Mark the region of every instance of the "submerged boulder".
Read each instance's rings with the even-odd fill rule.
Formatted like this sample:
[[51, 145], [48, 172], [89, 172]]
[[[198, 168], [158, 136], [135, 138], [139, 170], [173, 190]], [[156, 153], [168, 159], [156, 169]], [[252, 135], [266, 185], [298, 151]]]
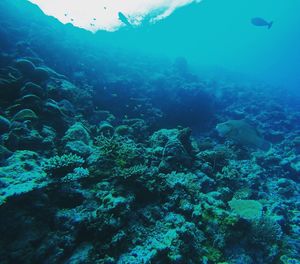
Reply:
[[4, 133], [8, 132], [11, 124], [10, 121], [6, 118], [0, 115], [0, 135]]
[[83, 125], [82, 123], [78, 122], [77, 122], [73, 125], [67, 130], [63, 139], [65, 142], [72, 141], [81, 141], [86, 144], [88, 144], [90, 140], [90, 136], [87, 130]]
[[160, 170], [164, 172], [170, 172], [174, 170], [179, 171], [192, 165], [193, 158], [194, 155], [190, 137], [190, 129], [161, 129], [153, 134], [150, 139], [150, 143], [152, 147], [153, 152], [160, 157], [161, 160], [159, 166]]
[[21, 85], [21, 80], [8, 77], [6, 78], [0, 77], [0, 100], [3, 101], [9, 101], [9, 102], [14, 100], [17, 98], [18, 98]]
[[32, 75], [35, 70], [35, 65], [30, 61], [26, 59], [20, 59], [16, 61], [16, 68], [24, 75], [28, 77], [28, 76]]
[[38, 117], [35, 113], [35, 112], [30, 109], [24, 109], [20, 111], [14, 115], [13, 120], [16, 121], [22, 121], [20, 122], [24, 121], [29, 120], [34, 120], [38, 119]]
[[82, 141], [78, 140], [74, 141], [68, 141], [65, 147], [66, 151], [72, 153], [77, 154], [75, 155], [80, 155], [84, 157], [88, 157], [93, 151], [93, 148], [86, 144]]
[[5, 147], [1, 145], [0, 146], [0, 162], [4, 161], [14, 153], [12, 152]]
[[114, 129], [112, 125], [108, 122], [106, 121], [102, 121], [101, 123], [100, 121], [99, 128], [99, 133], [107, 136], [112, 136], [114, 133]]
[[38, 154], [34, 152], [25, 150], [27, 151], [16, 151], [12, 156], [8, 158], [4, 165], [0, 167], [0, 205], [6, 202], [9, 198], [14, 196], [18, 196], [43, 187], [47, 185], [46, 173], [42, 169], [40, 165], [40, 158]]
[[75, 85], [68, 81], [63, 79], [58, 80], [60, 81], [50, 81], [47, 85], [47, 90], [49, 97], [55, 100], [57, 100], [59, 101], [63, 99], [69, 99], [67, 100], [74, 99], [76, 96], [76, 91], [78, 91], [78, 89]]
[[42, 97], [44, 93], [43, 88], [37, 84], [36, 84], [32, 82], [27, 82], [21, 89], [20, 93], [22, 96], [30, 94], [33, 94], [37, 96]]
[[63, 113], [67, 114], [68, 115], [75, 115], [76, 112], [75, 107], [69, 100], [64, 99], [60, 101], [59, 100], [58, 104], [61, 109], [62, 109]]
[[42, 111], [41, 116], [43, 120], [44, 120], [46, 125], [53, 127], [56, 131], [63, 134], [69, 125], [69, 120], [71, 123], [72, 119], [67, 116], [62, 110], [58, 103], [52, 99], [48, 99], [44, 104], [42, 107]]
[[61, 118], [65, 116], [61, 109], [59, 105], [55, 100], [49, 99], [48, 99], [46, 103], [45, 103], [43, 107], [44, 113], [47, 117], [52, 118]]
[[38, 68], [35, 68], [33, 75], [33, 80], [39, 83], [43, 82], [49, 79], [49, 74], [47, 70], [41, 67], [36, 67]]
[[29, 95], [24, 95], [24, 96], [17, 100], [16, 99], [16, 103], [18, 103], [24, 107], [28, 108], [34, 111], [35, 112], [40, 112], [42, 108], [42, 102], [41, 98], [33, 94], [27, 94]]
[[173, 170], [180, 170], [191, 165], [191, 158], [188, 154], [186, 150], [183, 146], [179, 139], [175, 138], [170, 138], [172, 139], [169, 139], [165, 146], [163, 150], [161, 163], [159, 165], [160, 170], [165, 172], [169, 172]]
[[34, 129], [30, 129], [25, 126], [26, 127], [17, 127], [12, 129], [5, 140], [5, 145], [11, 150], [27, 150], [40, 151], [44, 151], [45, 147], [43, 143], [43, 138], [38, 131]]

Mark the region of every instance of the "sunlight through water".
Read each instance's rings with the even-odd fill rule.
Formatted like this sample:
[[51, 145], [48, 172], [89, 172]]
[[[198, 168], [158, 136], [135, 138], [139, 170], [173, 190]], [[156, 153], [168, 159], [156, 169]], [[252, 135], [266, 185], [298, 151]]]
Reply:
[[141, 25], [145, 21], [152, 23], [165, 18], [171, 14], [178, 8], [194, 2], [199, 2], [202, 0], [128, 0], [124, 1], [116, 0], [28, 0], [31, 2], [38, 5], [42, 9], [45, 14], [55, 17], [63, 23], [71, 23], [75, 26], [86, 29], [93, 32], [100, 30], [114, 31], [126, 25], [119, 17], [120, 11], [133, 27]]

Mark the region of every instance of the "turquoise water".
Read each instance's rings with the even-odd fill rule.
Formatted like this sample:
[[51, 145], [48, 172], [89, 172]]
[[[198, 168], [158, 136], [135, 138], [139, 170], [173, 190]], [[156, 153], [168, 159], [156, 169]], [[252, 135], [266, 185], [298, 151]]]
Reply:
[[[0, 0], [0, 264], [231, 264], [278, 264], [299, 263], [300, 241], [300, 73], [300, 2], [295, 0], [282, 1], [214, 0], [193, 1], [177, 0], [153, 0], [153, 3], [192, 3], [181, 7], [156, 23], [139, 23], [122, 10], [124, 25], [114, 17], [110, 31], [93, 32], [90, 27], [78, 28], [67, 10], [57, 10], [65, 20], [45, 15], [40, 8], [26, 0]], [[253, 18], [260, 18], [272, 24], [271, 28], [254, 26], [251, 22]], [[168, 6], [147, 15], [152, 18], [171, 10]], [[90, 22], [90, 6], [83, 6], [79, 15], [87, 15]], [[68, 3], [63, 0], [51, 0], [47, 3]], [[69, 0], [73, 5], [77, 0]], [[93, 0], [81, 0], [86, 3]]]
[[[192, 63], [198, 65], [218, 66], [236, 72], [240, 72], [276, 84], [282, 84], [288, 87], [299, 87], [300, 79], [299, 69], [300, 63], [300, 19], [299, 14], [300, 2], [296, 0], [287, 1], [277, 0], [255, 0], [247, 1], [231, 0], [227, 1], [221, 0], [205, 0], [198, 4], [192, 4], [177, 10], [169, 17], [154, 25], [150, 25], [134, 30], [125, 29], [120, 32], [110, 33], [108, 38], [113, 42], [130, 49], [175, 56], [184, 56]], [[273, 26], [270, 30], [253, 26], [249, 21], [254, 17], [261, 17], [269, 21], [274, 21]]]
[[[138, 27], [124, 27], [114, 32], [98, 31], [93, 37], [89, 36], [87, 40], [97, 43], [103, 43], [132, 52], [138, 51], [143, 53], [174, 58], [180, 56], [185, 57], [191, 65], [202, 69], [221, 68], [232, 72], [244, 74], [249, 77], [289, 88], [298, 88], [300, 81], [299, 67], [300, 61], [300, 31], [299, 27], [300, 19], [298, 14], [300, 9], [300, 2], [296, 0], [287, 1], [277, 0], [273, 1], [269, 0], [261, 1], [257, 0], [247, 1], [231, 0], [227, 1], [217, 0], [205, 0], [199, 3], [195, 3], [179, 8], [168, 17], [153, 24], [145, 23]], [[275, 22], [270, 30], [265, 27], [256, 27], [250, 22], [253, 17], [260, 17], [268, 21]], [[17, 1], [17, 2], [22, 9], [22, 1]]]

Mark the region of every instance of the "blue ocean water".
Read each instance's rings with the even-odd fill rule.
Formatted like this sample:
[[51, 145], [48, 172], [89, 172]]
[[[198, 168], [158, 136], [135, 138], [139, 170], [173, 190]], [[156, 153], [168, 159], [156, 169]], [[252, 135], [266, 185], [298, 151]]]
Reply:
[[[100, 31], [90, 38], [92, 42], [108, 43], [107, 45], [133, 52], [139, 51], [154, 55], [175, 57], [183, 56], [193, 65], [206, 68], [211, 67], [216, 67], [246, 75], [270, 83], [283, 85], [287, 88], [293, 87], [297, 89], [299, 82], [299, 38], [300, 33], [298, 28], [299, 20], [298, 11], [300, 7], [299, 1], [293, 0], [288, 2], [279, 0], [253, 1], [244, 1], [232, 0], [228, 1], [216, 0], [205, 0], [198, 3], [194, 3], [177, 9], [172, 15], [154, 24], [145, 23], [136, 28], [124, 27], [113, 33]], [[265, 27], [259, 28], [250, 23], [253, 17], [260, 17], [275, 23], [270, 31]], [[25, 21], [31, 12], [20, 14], [19, 19]], [[20, 8], [27, 4], [26, 1], [15, 1]]]
[[[160, 264], [226, 264], [277, 264], [300, 263], [300, 135], [300, 32], [299, 1], [264, 0], [142, 1], [128, 1], [128, 5], [114, 1], [102, 1], [101, 15], [111, 11], [101, 26], [101, 16], [91, 9], [97, 1], [85, 1], [86, 6], [77, 6], [78, 1], [1, 0], [0, 8], [0, 263], [129, 264], [155, 263]], [[58, 3], [56, 9], [46, 10], [42, 6], [46, 3]], [[65, 5], [80, 11], [74, 15]], [[108, 29], [96, 31], [96, 27]]]
[[[273, 83], [288, 86], [299, 87], [299, 81], [299, 40], [300, 33], [298, 28], [299, 20], [298, 12], [300, 8], [300, 1], [261, 1], [257, 0], [251, 1], [244, 1], [232, 0], [228, 1], [216, 0], [205, 0], [198, 4], [193, 4], [179, 9], [171, 16], [155, 25], [143, 27], [133, 31], [125, 30], [109, 35], [111, 43], [120, 43], [120, 45], [133, 50], [139, 50], [173, 56], [184, 56], [193, 64], [208, 67], [221, 67], [228, 70], [245, 74]], [[275, 21], [272, 30], [254, 27], [250, 22], [253, 17], [261, 17], [269, 21]]]

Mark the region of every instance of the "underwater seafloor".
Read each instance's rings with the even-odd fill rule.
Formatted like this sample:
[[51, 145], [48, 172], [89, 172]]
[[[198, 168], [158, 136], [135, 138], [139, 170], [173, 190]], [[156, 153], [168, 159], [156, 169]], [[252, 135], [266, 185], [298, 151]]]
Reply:
[[[206, 77], [194, 73], [182, 57], [174, 61], [125, 54], [121, 51], [100, 49], [88, 34], [69, 25], [64, 26], [43, 15], [33, 6], [31, 11], [35, 16], [15, 22], [26, 10], [11, 10], [2, 3], [0, 21], [0, 134], [0, 264], [63, 263], [67, 264], [92, 263], [140, 264], [145, 263], [230, 263], [234, 264], [299, 263], [300, 241], [300, 101], [296, 94], [290, 96], [286, 90], [264, 84]], [[235, 124], [240, 120], [239, 126], [222, 137], [216, 130], [218, 123]]]

